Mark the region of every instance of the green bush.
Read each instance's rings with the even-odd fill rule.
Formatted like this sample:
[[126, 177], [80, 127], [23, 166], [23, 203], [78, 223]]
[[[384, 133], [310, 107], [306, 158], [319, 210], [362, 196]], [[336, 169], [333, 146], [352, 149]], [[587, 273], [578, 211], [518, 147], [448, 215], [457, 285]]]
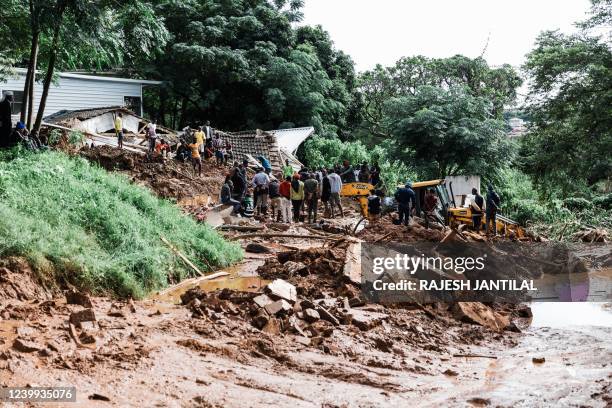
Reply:
[[593, 205], [601, 208], [607, 210], [611, 210], [612, 208], [612, 193], [609, 193], [606, 195], [599, 196], [593, 199]]
[[336, 164], [340, 164], [346, 159], [355, 166], [365, 162], [372, 164], [377, 163], [381, 171], [381, 179], [383, 187], [389, 192], [394, 192], [398, 184], [403, 184], [409, 180], [414, 181], [418, 179], [416, 172], [400, 161], [391, 161], [388, 157], [388, 152], [384, 146], [377, 146], [372, 149], [368, 149], [364, 144], [359, 141], [353, 142], [344, 142], [334, 137], [327, 138], [319, 137], [313, 137], [308, 140], [305, 145], [305, 160], [309, 166], [318, 167], [332, 167]]
[[168, 284], [169, 280], [177, 281], [194, 273], [160, 240], [161, 235], [172, 243], [202, 270], [208, 270], [207, 265], [226, 266], [242, 258], [242, 251], [238, 245], [224, 241], [220, 236], [206, 225], [198, 223], [170, 202], [157, 198], [145, 188], [131, 184], [126, 177], [110, 173], [79, 158], [73, 158], [59, 152], [31, 153], [12, 150], [0, 153], [0, 256], [18, 255], [26, 257], [43, 278], [59, 282], [65, 281], [92, 292], [113, 294], [122, 297], [141, 297]]
[[592, 208], [592, 203], [588, 200], [584, 198], [578, 197], [569, 197], [563, 200], [563, 206], [568, 209], [572, 211], [581, 211]]

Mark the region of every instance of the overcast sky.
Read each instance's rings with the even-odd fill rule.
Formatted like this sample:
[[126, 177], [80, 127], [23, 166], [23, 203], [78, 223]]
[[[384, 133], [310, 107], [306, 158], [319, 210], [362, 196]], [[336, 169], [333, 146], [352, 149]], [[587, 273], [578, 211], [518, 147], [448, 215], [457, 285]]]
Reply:
[[381, 0], [305, 0], [304, 23], [310, 25], [322, 25], [330, 34], [337, 48], [343, 50], [352, 56], [359, 71], [370, 69], [377, 64], [391, 65], [401, 57], [421, 54], [430, 57], [446, 57], [458, 54], [474, 57], [480, 56], [490, 34], [485, 57], [490, 65], [511, 64], [519, 67], [524, 61], [525, 54], [530, 51], [539, 32], [548, 29], [560, 29], [567, 32], [574, 30], [572, 23], [585, 17], [591, 3], [587, 0]]

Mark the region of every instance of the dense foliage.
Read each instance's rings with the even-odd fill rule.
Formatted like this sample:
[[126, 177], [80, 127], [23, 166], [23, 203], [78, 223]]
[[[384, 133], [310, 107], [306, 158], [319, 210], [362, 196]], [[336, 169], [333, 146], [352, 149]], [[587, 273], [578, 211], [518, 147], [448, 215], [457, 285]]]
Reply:
[[[532, 121], [531, 130], [528, 137], [524, 139], [522, 154], [522, 168], [533, 177], [539, 188], [549, 196], [554, 196], [557, 191], [563, 196], [570, 194], [589, 195], [593, 188], [609, 182], [612, 172], [612, 116], [610, 108], [612, 104], [612, 51], [610, 39], [612, 1], [606, 0], [595, 0], [592, 18], [581, 25], [581, 30], [577, 34], [568, 35], [555, 31], [545, 31], [538, 37], [535, 49], [529, 54], [525, 68], [531, 77], [529, 113]], [[592, 32], [592, 28], [601, 28]], [[603, 35], [595, 34], [603, 31]]]
[[353, 63], [347, 55], [334, 49], [328, 34], [319, 27], [293, 27], [292, 23], [300, 18], [301, 2], [255, 0], [250, 2], [232, 1], [163, 1], [156, 6], [157, 15], [165, 16], [165, 25], [173, 37], [162, 54], [140, 68], [148, 75], [168, 81], [161, 93], [161, 103], [156, 104], [154, 116], [174, 127], [210, 120], [216, 127], [235, 130], [260, 128], [267, 129], [285, 127], [312, 125], [320, 132], [335, 133], [345, 126], [355, 80]]
[[38, 154], [10, 151], [0, 156], [0, 256], [25, 256], [43, 277], [54, 281], [65, 282], [99, 293], [109, 293], [119, 296], [141, 297], [174, 281], [193, 275], [193, 271], [160, 240], [161, 235], [175, 245], [202, 270], [209, 270], [208, 265], [224, 266], [241, 259], [241, 250], [238, 245], [225, 242], [220, 236], [204, 224], [199, 224], [169, 202], [157, 198], [144, 188], [132, 184], [123, 176], [112, 174], [82, 159], [69, 157], [63, 154], [50, 152]]

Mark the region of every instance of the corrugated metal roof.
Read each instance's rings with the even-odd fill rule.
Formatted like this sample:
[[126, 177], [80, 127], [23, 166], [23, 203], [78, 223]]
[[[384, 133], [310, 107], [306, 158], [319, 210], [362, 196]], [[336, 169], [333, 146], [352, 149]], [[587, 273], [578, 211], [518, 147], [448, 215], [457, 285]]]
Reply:
[[283, 129], [268, 131], [276, 136], [279, 147], [293, 154], [294, 154], [302, 143], [309, 137], [314, 134], [314, 127], [304, 127], [300, 128]]

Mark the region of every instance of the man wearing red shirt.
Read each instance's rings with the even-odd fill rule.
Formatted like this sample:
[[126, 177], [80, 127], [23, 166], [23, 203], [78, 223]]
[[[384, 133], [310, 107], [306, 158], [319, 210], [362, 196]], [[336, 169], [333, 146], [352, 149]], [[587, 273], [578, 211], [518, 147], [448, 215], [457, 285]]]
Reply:
[[280, 184], [279, 188], [279, 192], [281, 196], [281, 215], [283, 222], [287, 223], [292, 223], [291, 208], [290, 192], [291, 184], [291, 176], [287, 176], [284, 181]]

